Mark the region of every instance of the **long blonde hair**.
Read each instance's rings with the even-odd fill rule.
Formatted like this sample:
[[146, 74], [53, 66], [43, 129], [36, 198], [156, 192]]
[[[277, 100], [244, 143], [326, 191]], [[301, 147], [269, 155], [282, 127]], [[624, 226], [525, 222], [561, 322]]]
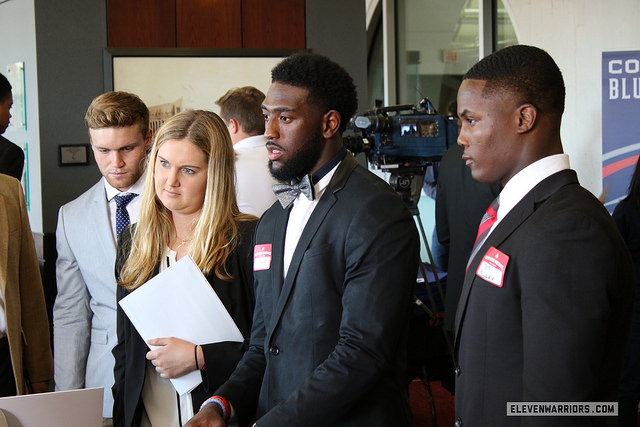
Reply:
[[234, 153], [232, 143], [226, 126], [222, 119], [213, 112], [201, 110], [186, 110], [170, 118], [159, 130], [155, 138], [148, 161], [147, 174], [141, 203], [140, 216], [132, 238], [131, 251], [121, 271], [119, 284], [131, 290], [140, 286], [150, 279], [165, 249], [170, 243], [175, 234], [175, 229], [170, 211], [162, 204], [155, 191], [155, 165], [159, 147], [166, 141], [186, 139], [202, 150], [208, 161], [205, 195], [202, 210], [193, 225], [193, 234], [189, 254], [205, 275], [213, 271], [221, 279], [230, 281], [231, 277], [225, 267], [226, 260], [237, 246], [239, 241], [238, 222], [251, 220], [256, 218], [239, 212], [237, 207], [234, 183]]

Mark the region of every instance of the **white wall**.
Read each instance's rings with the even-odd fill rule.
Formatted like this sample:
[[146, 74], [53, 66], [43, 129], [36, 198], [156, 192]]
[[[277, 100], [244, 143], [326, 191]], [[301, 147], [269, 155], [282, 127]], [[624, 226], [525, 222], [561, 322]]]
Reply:
[[510, 13], [519, 43], [534, 45], [546, 50], [556, 61], [563, 74], [567, 92], [566, 105], [562, 128], [562, 136], [565, 152], [569, 154], [572, 168], [577, 171], [582, 185], [598, 196], [602, 189], [602, 138], [601, 61], [602, 51], [640, 50], [640, 0], [611, 0], [605, 1], [583, 0], [503, 0]]
[[40, 153], [37, 76], [34, 4], [34, 0], [13, 0], [0, 4], [0, 72], [6, 76], [7, 65], [19, 62], [25, 62], [25, 85], [27, 120], [27, 130], [7, 130], [3, 136], [22, 147], [28, 142], [29, 172], [29, 215], [32, 232], [43, 232], [42, 213]]

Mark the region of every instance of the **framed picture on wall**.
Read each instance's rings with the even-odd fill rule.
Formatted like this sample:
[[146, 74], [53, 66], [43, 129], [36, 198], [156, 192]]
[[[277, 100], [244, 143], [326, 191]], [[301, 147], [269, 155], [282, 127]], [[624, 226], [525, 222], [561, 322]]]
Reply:
[[105, 91], [117, 90], [130, 92], [139, 96], [150, 109], [151, 128], [156, 131], [167, 118], [180, 111], [187, 109], [203, 109], [220, 112], [215, 102], [231, 88], [246, 86], [253, 86], [266, 93], [270, 85], [270, 70], [279, 62], [296, 50], [231, 49], [105, 49], [104, 54]]
[[68, 166], [89, 165], [89, 144], [75, 144], [73, 145], [59, 145], [59, 166]]

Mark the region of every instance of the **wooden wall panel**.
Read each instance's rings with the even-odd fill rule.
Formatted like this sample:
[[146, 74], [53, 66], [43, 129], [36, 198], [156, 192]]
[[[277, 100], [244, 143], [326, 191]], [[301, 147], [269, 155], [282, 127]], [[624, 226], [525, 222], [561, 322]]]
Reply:
[[244, 48], [273, 49], [301, 49], [306, 47], [305, 28], [305, 0], [121, 0], [107, 0], [108, 47], [117, 48]]
[[176, 47], [175, 6], [175, 0], [107, 0], [107, 12], [108, 46], [112, 48], [157, 48]]
[[237, 0], [176, 0], [176, 9], [177, 47], [182, 48], [242, 48], [242, 33], [241, 2]]
[[242, 0], [243, 48], [263, 48], [302, 49], [306, 47], [305, 26], [305, 0]]

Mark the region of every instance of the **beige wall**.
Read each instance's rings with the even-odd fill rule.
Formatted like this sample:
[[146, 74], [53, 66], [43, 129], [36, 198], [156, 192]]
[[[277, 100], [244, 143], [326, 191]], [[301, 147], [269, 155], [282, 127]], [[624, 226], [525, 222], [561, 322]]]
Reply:
[[[27, 130], [16, 130], [8, 129], [3, 136], [23, 148], [28, 144], [28, 181], [23, 178], [23, 185], [29, 193], [29, 216], [31, 229], [35, 232], [43, 232], [42, 217], [42, 204], [41, 183], [39, 121], [36, 58], [35, 47], [36, 43], [35, 36], [34, 0], [19, 0], [0, 4], [0, 73], [7, 75], [7, 65], [23, 61], [25, 65], [25, 86], [27, 125]], [[11, 112], [16, 115], [15, 110]]]
[[565, 114], [563, 119], [562, 136], [565, 150], [570, 156], [572, 168], [577, 170], [582, 185], [597, 195], [602, 191], [601, 156], [602, 139], [601, 60], [602, 52], [611, 51], [640, 50], [640, 0], [611, 0], [605, 1], [583, 0], [503, 0], [508, 9], [520, 43], [535, 45], [544, 49], [556, 60], [564, 76], [567, 93]]

